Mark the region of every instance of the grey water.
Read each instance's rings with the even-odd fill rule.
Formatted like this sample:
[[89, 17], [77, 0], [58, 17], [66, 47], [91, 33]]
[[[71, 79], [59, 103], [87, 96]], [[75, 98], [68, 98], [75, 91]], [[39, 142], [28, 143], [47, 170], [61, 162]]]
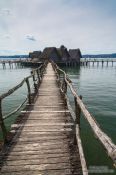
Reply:
[[[110, 137], [111, 137], [112, 141], [116, 144], [116, 62], [113, 67], [110, 63], [107, 67], [107, 64], [104, 64], [104, 66], [100, 65], [99, 66], [91, 64], [90, 66], [83, 66], [76, 68], [65, 68], [65, 70], [69, 76], [72, 81], [72, 83], [76, 90], [78, 94], [78, 95], [82, 95], [83, 99], [82, 99], [84, 103], [89, 111], [95, 118], [99, 124], [102, 130]], [[90, 174], [108, 174], [106, 175], [112, 174], [116, 174], [112, 161], [108, 157], [106, 153], [103, 148], [99, 142], [95, 137], [89, 125], [85, 119], [83, 115], [81, 117], [81, 135], [84, 151], [85, 156]], [[74, 109], [74, 102], [73, 95], [72, 97], [70, 91], [68, 91], [68, 95], [70, 96], [70, 101]]]
[[[65, 68], [65, 70], [69, 76], [72, 81], [73, 85], [76, 89], [78, 94], [83, 96], [83, 101], [86, 105], [86, 106], [89, 111], [95, 118], [104, 132], [106, 132], [109, 137], [111, 137], [112, 141], [116, 144], [116, 62], [112, 67], [112, 64], [106, 65], [105, 66], [105, 62], [103, 67], [99, 63], [99, 66], [95, 65], [77, 67], [69, 68]], [[85, 156], [89, 170], [90, 174], [104, 174], [108, 175], [116, 173], [113, 167], [113, 164], [106, 154], [103, 148], [99, 142], [95, 137], [89, 125], [83, 115], [81, 117], [81, 135]], [[25, 77], [30, 74], [31, 68], [10, 69], [8, 66], [4, 71], [0, 65], [0, 94], [7, 91], [7, 90], [16, 85]], [[4, 115], [16, 108], [25, 98], [28, 93], [25, 86], [19, 90], [11, 96], [7, 98], [3, 101], [3, 113]], [[11, 124], [16, 118], [16, 116], [12, 116], [11, 118], [7, 120], [6, 124], [9, 130]], [[70, 101], [73, 108], [74, 108], [74, 102], [73, 97], [68, 90], [68, 94], [70, 97]], [[98, 170], [102, 170], [99, 173]]]

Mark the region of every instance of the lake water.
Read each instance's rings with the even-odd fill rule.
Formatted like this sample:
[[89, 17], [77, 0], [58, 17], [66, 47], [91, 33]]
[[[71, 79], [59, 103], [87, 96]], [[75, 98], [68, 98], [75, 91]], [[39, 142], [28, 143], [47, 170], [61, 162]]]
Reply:
[[[77, 90], [78, 94], [83, 96], [83, 100], [91, 114], [96, 118], [101, 127], [108, 135], [113, 141], [116, 145], [116, 62], [113, 66], [109, 64], [109, 66], [105, 65], [102, 68], [102, 65], [96, 66], [98, 65], [91, 65], [87, 67], [81, 66], [82, 67], [69, 68], [65, 69], [72, 81], [74, 86]], [[111, 174], [115, 174], [112, 164], [112, 161], [107, 157], [105, 152], [100, 143], [95, 138], [93, 133], [86, 120], [81, 115], [81, 134], [85, 155], [90, 172], [94, 169], [101, 169], [102, 173], [107, 175]], [[17, 84], [25, 77], [30, 74], [31, 68], [11, 69], [8, 68], [4, 70], [0, 66], [0, 94], [1, 94]], [[5, 100], [3, 102], [3, 113], [5, 114], [14, 109], [24, 100], [27, 94], [26, 87], [25, 86]], [[8, 119], [6, 122], [7, 127], [9, 128], [11, 123], [15, 121], [16, 115], [12, 119]], [[70, 101], [73, 108], [74, 106], [73, 97], [69, 91], [68, 94], [70, 97]], [[89, 174], [95, 174], [94, 172]], [[103, 173], [106, 171], [108, 173]], [[98, 174], [100, 173], [95, 173]]]

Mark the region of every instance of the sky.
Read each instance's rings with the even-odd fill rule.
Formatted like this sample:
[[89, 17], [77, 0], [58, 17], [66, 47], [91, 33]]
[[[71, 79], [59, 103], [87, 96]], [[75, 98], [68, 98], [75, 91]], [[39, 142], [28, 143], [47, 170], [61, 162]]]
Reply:
[[112, 53], [116, 53], [116, 0], [0, 0], [0, 55], [26, 54], [32, 51], [38, 50], [42, 50], [46, 47], [53, 47], [51, 46], [59, 47], [63, 45], [69, 49], [73, 49], [80, 48], [82, 54], [89, 54]]

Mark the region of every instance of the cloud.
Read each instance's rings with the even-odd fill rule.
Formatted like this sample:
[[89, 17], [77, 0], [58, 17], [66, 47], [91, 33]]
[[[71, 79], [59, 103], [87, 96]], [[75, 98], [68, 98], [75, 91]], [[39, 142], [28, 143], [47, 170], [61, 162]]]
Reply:
[[33, 41], [36, 41], [35, 37], [30, 35], [28, 35], [27, 34], [26, 39]]
[[11, 38], [10, 35], [5, 35], [4, 38], [9, 39]]
[[11, 16], [12, 14], [11, 10], [6, 8], [4, 8], [0, 10], [0, 16]]
[[[47, 46], [54, 46], [58, 47], [62, 44], [69, 48], [76, 48], [80, 47], [82, 53], [105, 52], [109, 53], [115, 51], [116, 47], [116, 37], [115, 33], [116, 25], [115, 21], [116, 19], [116, 12], [114, 8], [116, 7], [116, 0], [96, 0], [60, 0], [56, 1], [52, 0], [30, 0], [28, 3], [28, 0], [22, 0], [18, 1], [14, 0], [1, 0], [0, 3], [0, 49], [7, 49], [16, 50], [18, 49], [23, 52], [27, 51], [40, 50]], [[4, 37], [7, 33], [10, 37]]]

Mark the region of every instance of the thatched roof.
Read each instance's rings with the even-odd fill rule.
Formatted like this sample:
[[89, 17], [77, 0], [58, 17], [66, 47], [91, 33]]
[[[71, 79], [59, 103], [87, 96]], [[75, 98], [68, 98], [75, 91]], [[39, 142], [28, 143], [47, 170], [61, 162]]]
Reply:
[[39, 58], [40, 54], [41, 56], [41, 51], [34, 51], [29, 53], [29, 57], [33, 59], [34, 58]]
[[81, 51], [80, 53], [80, 49], [69, 49], [69, 52], [71, 59], [75, 59], [82, 58]]
[[59, 58], [59, 56], [55, 47], [46, 47], [43, 51], [40, 56], [40, 58], [46, 59], [50, 59], [51, 55], [55, 52], [58, 56]]
[[66, 47], [62, 46], [59, 48], [57, 48], [57, 50], [61, 58], [66, 58], [64, 59], [68, 60], [70, 56]]
[[48, 60], [50, 59], [56, 62], [61, 62], [72, 61], [70, 60], [75, 61], [80, 61], [80, 59], [82, 56], [80, 50], [81, 49], [70, 49], [68, 53], [68, 51], [67, 48], [62, 45], [60, 48], [52, 47], [47, 47], [42, 51], [44, 52], [39, 51], [35, 51], [31, 53], [29, 53], [29, 57], [32, 58], [33, 63], [34, 62], [45, 61], [46, 59]]

